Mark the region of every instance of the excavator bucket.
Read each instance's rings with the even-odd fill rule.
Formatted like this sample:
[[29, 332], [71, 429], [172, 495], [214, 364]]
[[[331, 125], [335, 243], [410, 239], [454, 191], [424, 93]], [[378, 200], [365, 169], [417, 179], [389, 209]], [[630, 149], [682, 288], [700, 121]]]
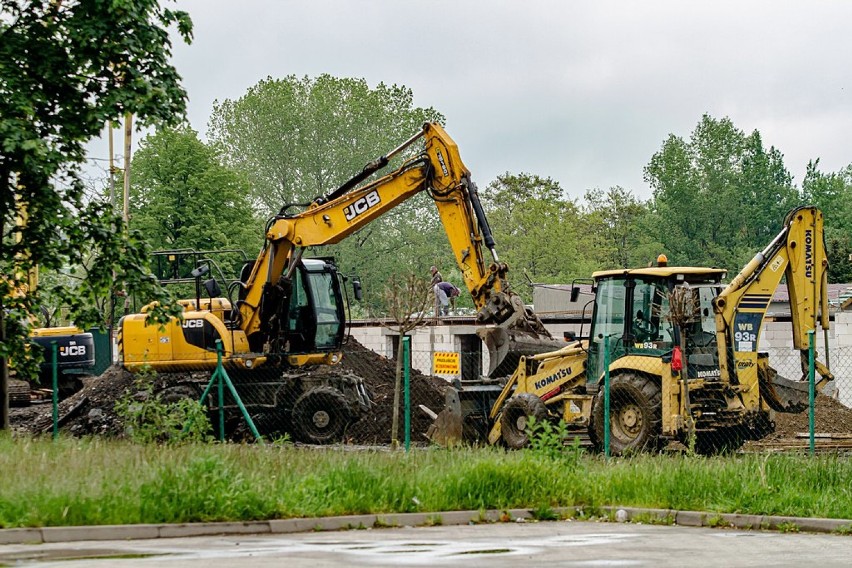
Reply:
[[545, 337], [535, 332], [517, 329], [513, 330], [500, 327], [486, 327], [478, 329], [477, 333], [489, 351], [489, 363], [488, 376], [493, 378], [511, 375], [516, 369], [521, 357], [558, 350], [566, 344], [549, 336]]
[[801, 380], [795, 381], [780, 376], [774, 368], [767, 367], [765, 372], [759, 373], [759, 383], [761, 396], [772, 409], [778, 412], [793, 413], [800, 413], [809, 407], [809, 387], [807, 382]]

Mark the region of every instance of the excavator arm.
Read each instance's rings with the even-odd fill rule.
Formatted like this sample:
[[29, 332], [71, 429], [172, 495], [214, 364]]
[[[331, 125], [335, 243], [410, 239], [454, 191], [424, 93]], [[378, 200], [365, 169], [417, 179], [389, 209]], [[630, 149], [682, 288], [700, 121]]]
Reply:
[[[807, 391], [803, 381], [789, 381], [762, 364], [758, 357], [757, 348], [762, 322], [774, 293], [784, 276], [789, 292], [794, 348], [801, 352], [803, 371], [807, 370], [809, 333], [816, 330], [818, 321], [823, 329], [828, 329], [829, 323], [827, 288], [827, 273], [828, 265], [823, 228], [823, 213], [813, 206], [795, 208], [786, 216], [782, 230], [767, 246], [753, 258], [714, 300], [720, 368], [723, 377], [733, 378], [742, 386], [746, 396], [757, 396], [758, 389], [770, 406], [778, 411], [788, 411], [800, 408], [807, 399]], [[818, 389], [834, 378], [825, 364], [817, 362], [816, 369], [821, 376]]]
[[[241, 325], [254, 349], [263, 345], [268, 351], [283, 310], [290, 290], [289, 282], [305, 247], [337, 243], [418, 193], [426, 190], [434, 201], [465, 283], [478, 310], [477, 319], [480, 324], [496, 324], [500, 329], [512, 326], [533, 330], [549, 337], [539, 319], [526, 310], [520, 298], [510, 290], [506, 278], [508, 267], [499, 260], [492, 235], [469, 171], [462, 161], [455, 143], [440, 125], [426, 122], [421, 131], [387, 154], [367, 165], [364, 170], [330, 194], [316, 199], [303, 211], [288, 216], [285, 207], [268, 225], [265, 244], [246, 282], [240, 303]], [[400, 168], [370, 183], [357, 185], [387, 164], [391, 158], [422, 138], [425, 144], [424, 152], [404, 162]], [[487, 263], [483, 253], [485, 247], [493, 259]]]

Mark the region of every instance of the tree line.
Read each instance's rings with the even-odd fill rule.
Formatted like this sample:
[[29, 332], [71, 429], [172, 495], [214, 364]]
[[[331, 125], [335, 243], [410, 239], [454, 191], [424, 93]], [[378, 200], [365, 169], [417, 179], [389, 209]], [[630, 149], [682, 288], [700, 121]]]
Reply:
[[[801, 186], [796, 186], [779, 149], [765, 145], [759, 132], [745, 133], [727, 119], [703, 115], [688, 137], [668, 135], [643, 170], [653, 195], [643, 200], [623, 186], [587, 189], [581, 198], [573, 198], [559, 182], [541, 174], [505, 172], [479, 189], [502, 259], [510, 264], [513, 289], [530, 299], [532, 283], [567, 283], [576, 278], [588, 278], [594, 270], [646, 266], [660, 254], [667, 254], [670, 264], [739, 269], [779, 231], [786, 212], [799, 204], [814, 204], [824, 209], [832, 282], [852, 280], [850, 229], [852, 220], [850, 167], [835, 173], [820, 172], [818, 159], [811, 162]], [[190, 127], [163, 130], [146, 138], [134, 158], [133, 225], [143, 229], [154, 248], [244, 248], [251, 258], [262, 243], [264, 220], [291, 203], [297, 208], [338, 187], [370, 161], [398, 145], [426, 121], [445, 121], [437, 109], [416, 107], [410, 88], [380, 84], [371, 89], [364, 80], [325, 75], [315, 78], [263, 79], [239, 99], [215, 102], [205, 144]], [[335, 256], [344, 272], [358, 275], [364, 280], [367, 309], [374, 314], [383, 312], [382, 288], [394, 274], [425, 274], [429, 266], [436, 263], [450, 280], [462, 283], [433, 203], [424, 192], [344, 241], [314, 254]]]

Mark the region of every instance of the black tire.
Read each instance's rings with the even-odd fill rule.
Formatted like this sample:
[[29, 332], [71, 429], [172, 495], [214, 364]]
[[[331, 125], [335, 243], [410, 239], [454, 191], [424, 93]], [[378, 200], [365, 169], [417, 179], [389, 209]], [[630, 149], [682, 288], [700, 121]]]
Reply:
[[179, 402], [182, 400], [188, 400], [199, 401], [200, 393], [193, 387], [189, 385], [175, 385], [162, 390], [156, 395], [163, 404], [171, 404]]
[[529, 439], [527, 428], [529, 418], [533, 417], [538, 421], [547, 419], [547, 410], [543, 401], [536, 395], [529, 393], [522, 393], [508, 399], [504, 405], [501, 417], [501, 436], [506, 446], [513, 449], [520, 449], [528, 445]]
[[[610, 451], [614, 455], [632, 452], [657, 451], [659, 447], [659, 438], [661, 431], [661, 391], [658, 379], [650, 376], [627, 373], [612, 377], [610, 385]], [[591, 430], [596, 447], [601, 451], [604, 446], [604, 390], [602, 385], [595, 399], [592, 411], [593, 426]]]
[[293, 407], [292, 422], [295, 436], [299, 441], [315, 444], [327, 444], [341, 441], [343, 433], [350, 420], [350, 414], [346, 399], [342, 393], [330, 387], [318, 387], [303, 394], [297, 399]]

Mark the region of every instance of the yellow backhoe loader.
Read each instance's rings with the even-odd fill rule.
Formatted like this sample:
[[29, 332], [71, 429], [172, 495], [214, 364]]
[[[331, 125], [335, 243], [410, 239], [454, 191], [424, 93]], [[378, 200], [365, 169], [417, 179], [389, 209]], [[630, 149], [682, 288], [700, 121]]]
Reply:
[[[765, 436], [773, 429], [772, 412], [802, 412], [807, 400], [807, 382], [783, 379], [769, 364], [767, 354], [757, 351], [762, 326], [771, 299], [783, 276], [789, 289], [794, 348], [801, 352], [803, 373], [807, 370], [808, 332], [829, 325], [827, 294], [827, 261], [823, 235], [823, 214], [814, 207], [799, 207], [787, 214], [782, 231], [726, 285], [724, 269], [660, 266], [627, 270], [612, 270], [593, 273], [595, 299], [588, 339], [575, 341], [556, 351], [523, 357], [491, 408], [488, 441], [519, 449], [527, 444], [529, 419], [562, 421], [572, 434], [602, 446], [605, 434], [603, 382], [607, 363], [610, 379], [610, 421], [611, 447], [614, 453], [659, 449], [665, 442], [684, 442], [693, 431], [700, 447], [711, 451]], [[817, 360], [818, 390], [834, 378], [830, 371]], [[452, 394], [464, 401], [463, 391]], [[465, 414], [457, 406], [455, 416]]]

